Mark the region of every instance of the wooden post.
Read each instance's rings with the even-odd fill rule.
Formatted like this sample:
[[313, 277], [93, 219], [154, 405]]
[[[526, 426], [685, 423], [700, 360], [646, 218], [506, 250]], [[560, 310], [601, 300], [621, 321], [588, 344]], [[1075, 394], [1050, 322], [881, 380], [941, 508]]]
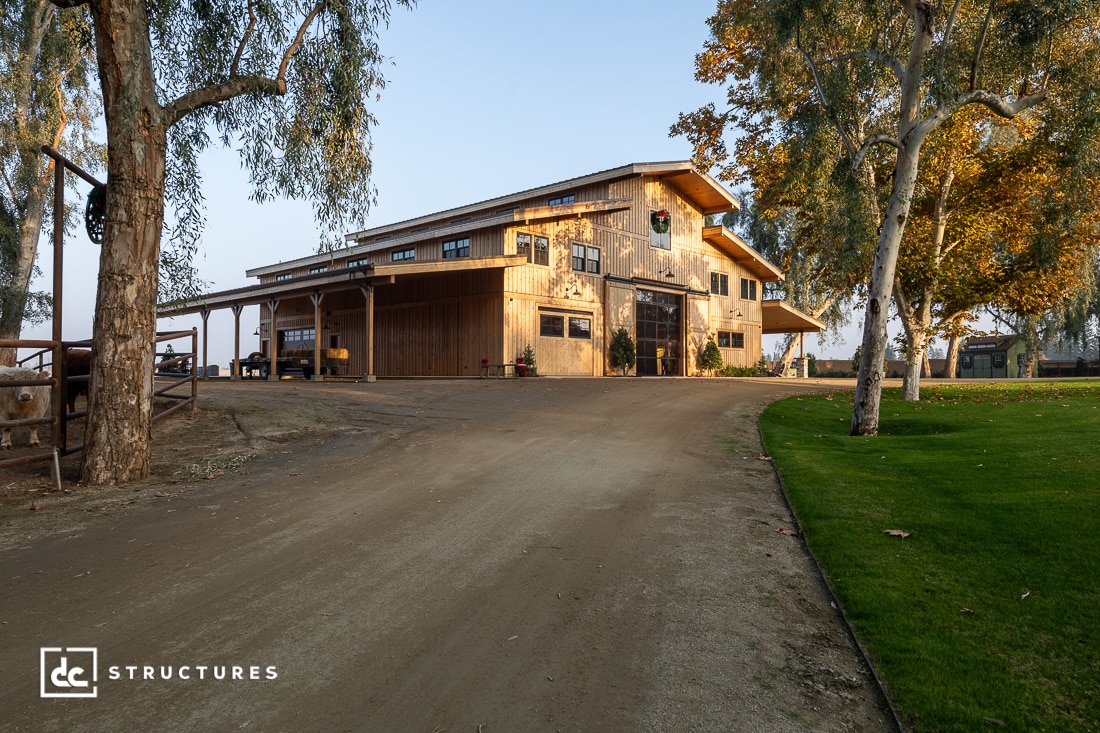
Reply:
[[277, 366], [277, 310], [280, 300], [272, 298], [267, 301], [268, 306], [271, 314], [271, 320], [268, 347], [268, 356], [270, 363], [268, 378], [269, 381], [279, 381]]
[[234, 345], [233, 362], [231, 372], [231, 381], [239, 381], [240, 377], [240, 316], [244, 306], [237, 304], [233, 304], [232, 309], [234, 316]]
[[202, 377], [205, 381], [209, 379], [208, 356], [208, 320], [211, 310], [204, 306], [200, 313], [203, 325], [202, 342]]
[[62, 335], [63, 258], [64, 244], [64, 227], [58, 223], [64, 221], [64, 178], [65, 168], [58, 159], [53, 159], [54, 171], [53, 253], [53, 286], [52, 339], [55, 343], [53, 350], [53, 374], [55, 382], [52, 391], [54, 419], [52, 430], [53, 447], [64, 456], [67, 440], [67, 398], [63, 388], [67, 373], [64, 365], [65, 349], [61, 343]]
[[310, 298], [314, 306], [315, 326], [315, 335], [313, 359], [313, 373], [311, 377], [312, 381], [323, 381], [323, 376], [321, 373], [321, 364], [320, 360], [322, 329], [320, 306], [324, 298], [324, 294], [315, 290], [310, 296]]
[[361, 381], [368, 382], [372, 382], [376, 381], [374, 370], [373, 317], [374, 303], [373, 286], [369, 284], [359, 286], [364, 295], [365, 301], [365, 333], [366, 355], [366, 369]]

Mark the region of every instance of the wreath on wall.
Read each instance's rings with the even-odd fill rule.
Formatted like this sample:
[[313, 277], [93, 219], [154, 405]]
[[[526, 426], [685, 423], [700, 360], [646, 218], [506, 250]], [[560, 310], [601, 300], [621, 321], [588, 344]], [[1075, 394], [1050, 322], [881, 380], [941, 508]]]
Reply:
[[88, 236], [93, 243], [102, 244], [106, 211], [106, 184], [94, 185], [88, 195], [85, 213], [85, 223]]
[[654, 232], [661, 234], [665, 234], [669, 232], [671, 224], [671, 218], [670, 213], [663, 209], [659, 211], [651, 212], [651, 226]]

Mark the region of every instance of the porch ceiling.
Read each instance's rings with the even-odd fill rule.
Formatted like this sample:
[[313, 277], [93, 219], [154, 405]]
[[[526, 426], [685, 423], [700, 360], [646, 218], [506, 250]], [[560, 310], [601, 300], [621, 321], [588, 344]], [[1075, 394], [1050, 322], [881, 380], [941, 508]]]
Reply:
[[762, 305], [762, 333], [767, 334], [818, 332], [825, 330], [825, 324], [815, 318], [780, 300], [763, 300]]
[[361, 286], [393, 284], [398, 277], [423, 274], [509, 267], [527, 264], [526, 255], [506, 255], [504, 256], [411, 262], [339, 269], [323, 273], [309, 274], [276, 282], [270, 282], [207, 294], [181, 305], [168, 303], [158, 305], [158, 317], [178, 316], [212, 310], [263, 303], [272, 298], [279, 299], [307, 296], [315, 292], [326, 293], [355, 289]]
[[712, 226], [703, 228], [703, 239], [727, 253], [735, 262], [744, 267], [752, 274], [763, 282], [778, 282], [784, 280], [784, 276], [781, 270], [742, 240], [735, 234], [723, 226]]

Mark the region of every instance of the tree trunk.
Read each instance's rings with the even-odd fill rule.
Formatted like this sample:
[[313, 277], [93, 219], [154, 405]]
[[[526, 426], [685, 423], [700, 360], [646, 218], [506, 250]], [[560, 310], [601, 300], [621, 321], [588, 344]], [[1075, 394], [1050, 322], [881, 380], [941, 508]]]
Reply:
[[958, 360], [961, 343], [961, 336], [954, 334], [950, 337], [947, 350], [944, 368], [944, 378], [949, 379], [953, 379], [957, 378], [958, 370]]
[[147, 477], [150, 463], [158, 264], [164, 204], [166, 131], [155, 92], [144, 0], [92, 0], [108, 140], [108, 186], [105, 222], [94, 323], [89, 416], [82, 468], [82, 481], [91, 484], [123, 483]]
[[[20, 337], [44, 213], [45, 199], [53, 178], [53, 160], [41, 154], [40, 145], [50, 139], [55, 146], [60, 135], [60, 128], [52, 138], [43, 138], [40, 126], [50, 123], [31, 113], [37, 106], [34, 96], [33, 82], [42, 44], [56, 9], [46, 0], [31, 0], [24, 9], [18, 66], [12, 70], [10, 83], [19, 83], [12, 93], [17, 113], [16, 123], [22, 148], [13, 180], [27, 184], [25, 207], [20, 222], [11, 282], [12, 299], [0, 310], [0, 339], [16, 339]], [[0, 349], [0, 365], [13, 366], [17, 357], [17, 349]], [[60, 126], [64, 127], [63, 117]]]
[[866, 307], [860, 361], [850, 435], [877, 435], [878, 427], [890, 300], [895, 278], [897, 256], [918, 172], [918, 161], [920, 145], [918, 141], [908, 143], [898, 152], [892, 191], [883, 221], [874, 260]]
[[[41, 175], [36, 169], [31, 189], [26, 199], [27, 205], [26, 213], [19, 226], [16, 256], [13, 268], [11, 283], [11, 298], [0, 313], [0, 339], [19, 339], [37, 251], [37, 244], [40, 236], [46, 190], [45, 185], [40, 185]], [[17, 354], [17, 349], [0, 349], [0, 365], [14, 366]], [[52, 164], [46, 169], [52, 178]], [[52, 161], [39, 153], [38, 158]]]

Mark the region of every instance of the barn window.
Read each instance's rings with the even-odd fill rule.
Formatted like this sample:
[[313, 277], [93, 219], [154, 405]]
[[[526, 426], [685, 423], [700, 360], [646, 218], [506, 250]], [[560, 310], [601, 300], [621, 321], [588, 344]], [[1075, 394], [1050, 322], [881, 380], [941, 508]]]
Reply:
[[275, 276], [275, 282], [288, 280], [292, 278], [292, 273], [282, 273]]
[[716, 295], [729, 296], [729, 275], [715, 272], [710, 272], [710, 292]]
[[532, 262], [532, 234], [522, 232], [517, 233], [516, 244], [516, 253], [523, 255], [527, 258], [528, 262]]
[[549, 266], [549, 238], [542, 236], [534, 236], [534, 264], [545, 266]]
[[468, 237], [444, 241], [442, 244], [442, 254], [444, 259], [466, 257], [470, 257], [470, 241]]
[[370, 264], [370, 260], [367, 258], [363, 258], [359, 259], [353, 260], [347, 262], [346, 268], [352, 268], [364, 266]]
[[961, 365], [963, 369], [968, 369], [972, 368], [973, 362], [973, 358], [971, 354], [963, 354], [961, 357]]
[[576, 198], [574, 194], [568, 194], [561, 196], [548, 199], [548, 206], [562, 205], [575, 203]]
[[540, 314], [540, 336], [551, 337], [564, 337], [564, 316]]
[[327, 272], [328, 268], [326, 265], [322, 265], [309, 268], [309, 274], [318, 274], [322, 273]]
[[722, 348], [744, 349], [744, 332], [718, 331], [717, 345]]
[[1005, 368], [1005, 360], [1006, 354], [1003, 352], [995, 352], [993, 355], [993, 368]]
[[752, 279], [745, 278], [741, 278], [741, 299], [757, 301], [757, 295], [758, 291], [757, 286], [757, 281]]
[[569, 317], [569, 338], [591, 339], [591, 319], [578, 317]]
[[407, 248], [405, 249], [393, 251], [391, 255], [391, 261], [398, 261], [415, 260], [416, 253], [415, 248]]
[[651, 246], [667, 250], [671, 250], [671, 214], [668, 210], [663, 209], [650, 212], [650, 242]]

